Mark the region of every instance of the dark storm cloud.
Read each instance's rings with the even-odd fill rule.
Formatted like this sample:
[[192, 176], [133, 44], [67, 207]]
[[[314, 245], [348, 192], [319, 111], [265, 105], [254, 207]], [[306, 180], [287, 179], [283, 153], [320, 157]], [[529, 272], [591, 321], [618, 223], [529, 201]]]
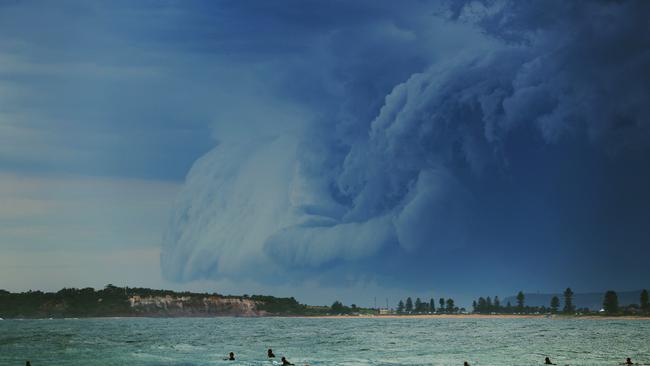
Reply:
[[[228, 22], [216, 27], [234, 37], [224, 40], [235, 56], [262, 57], [261, 74], [273, 82], [274, 97], [284, 102], [253, 118], [259, 121], [251, 131], [230, 136], [238, 121], [217, 128], [218, 147], [197, 162], [188, 177], [165, 240], [162, 261], [166, 276], [175, 279], [242, 277], [266, 278], [270, 274], [319, 274], [337, 268], [340, 273], [365, 275], [370, 267], [378, 275], [411, 276], [410, 271], [391, 272], [390, 261], [415, 266], [427, 261], [446, 267], [449, 258], [462, 258], [470, 265], [477, 265], [488, 247], [504, 254], [489, 267], [502, 267], [516, 258], [524, 268], [535, 261], [533, 254], [541, 244], [550, 250], [564, 249], [569, 254], [604, 246], [591, 240], [602, 228], [590, 226], [603, 219], [630, 233], [626, 245], [636, 248], [647, 236], [634, 213], [648, 205], [648, 194], [624, 174], [612, 175], [618, 163], [638, 172], [639, 181], [648, 181], [650, 31], [644, 18], [649, 6], [643, 2], [478, 2], [454, 3], [451, 9], [419, 2], [393, 8], [380, 5], [333, 3], [323, 7], [231, 4], [214, 14], [228, 14]], [[637, 201], [614, 209], [618, 216], [634, 215], [623, 223], [605, 218], [612, 215], [597, 204], [614, 200], [607, 189], [612, 186], [637, 190]], [[576, 238], [592, 229], [588, 239]], [[213, 41], [221, 45], [218, 30]], [[495, 276], [507, 269], [493, 269]]]

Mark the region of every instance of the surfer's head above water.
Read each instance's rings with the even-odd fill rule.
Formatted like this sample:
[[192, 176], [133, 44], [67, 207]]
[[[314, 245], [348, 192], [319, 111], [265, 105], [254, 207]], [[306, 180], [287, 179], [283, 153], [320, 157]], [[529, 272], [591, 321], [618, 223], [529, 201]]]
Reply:
[[270, 358], [274, 358], [275, 356], [272, 350], [272, 349], [269, 348], [267, 352], [267, 356]]

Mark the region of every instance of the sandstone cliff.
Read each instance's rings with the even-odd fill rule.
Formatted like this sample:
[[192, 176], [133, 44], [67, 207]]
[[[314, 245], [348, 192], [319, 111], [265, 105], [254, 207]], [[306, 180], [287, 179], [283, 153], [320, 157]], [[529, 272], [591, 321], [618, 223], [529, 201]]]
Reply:
[[266, 312], [259, 309], [261, 302], [243, 298], [233, 298], [214, 296], [168, 296], [133, 296], [129, 297], [129, 301], [132, 312], [139, 315], [150, 316], [264, 316]]

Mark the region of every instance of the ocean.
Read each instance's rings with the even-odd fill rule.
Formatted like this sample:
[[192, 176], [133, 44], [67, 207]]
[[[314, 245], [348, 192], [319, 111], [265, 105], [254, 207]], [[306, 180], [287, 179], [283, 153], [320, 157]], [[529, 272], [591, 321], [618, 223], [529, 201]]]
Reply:
[[[541, 365], [546, 355], [559, 365], [617, 365], [630, 356], [635, 363], [650, 364], [650, 321], [636, 320], [540, 319], [367, 319], [265, 318], [102, 318], [97, 319], [9, 320], [0, 321], [0, 365], [24, 366], [27, 359], [34, 366], [128, 365], [132, 366], [273, 365], [266, 357], [266, 350], [271, 347], [279, 360], [281, 356], [298, 365], [462, 365], [465, 360], [472, 365]], [[229, 352], [235, 352], [236, 361], [223, 361]]]

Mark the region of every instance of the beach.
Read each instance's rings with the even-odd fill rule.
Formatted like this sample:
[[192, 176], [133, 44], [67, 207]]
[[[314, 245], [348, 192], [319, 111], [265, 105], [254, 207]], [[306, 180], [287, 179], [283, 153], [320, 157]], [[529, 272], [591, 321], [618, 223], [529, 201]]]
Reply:
[[634, 320], [649, 321], [650, 317], [644, 316], [611, 316], [589, 315], [567, 315], [525, 314], [520, 315], [516, 314], [496, 314], [492, 315], [488, 314], [432, 314], [430, 315], [337, 315], [325, 316], [301, 317], [302, 318], [347, 319], [544, 319], [567, 320]]

